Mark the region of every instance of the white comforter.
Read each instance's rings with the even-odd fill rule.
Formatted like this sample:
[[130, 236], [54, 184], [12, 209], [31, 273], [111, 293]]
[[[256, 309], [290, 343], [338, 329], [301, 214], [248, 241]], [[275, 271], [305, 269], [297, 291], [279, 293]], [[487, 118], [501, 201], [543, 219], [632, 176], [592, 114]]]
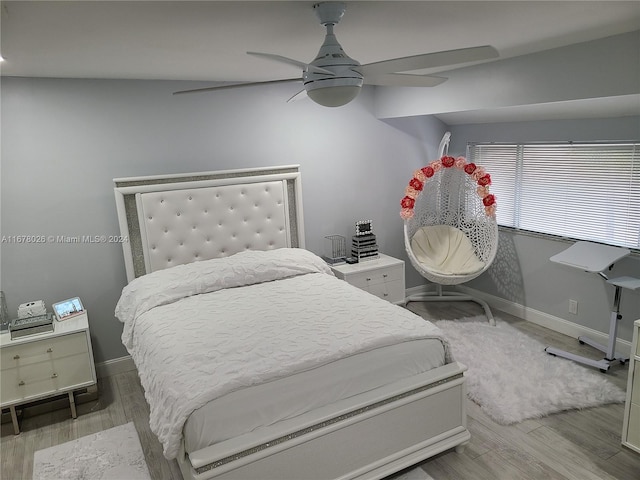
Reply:
[[401, 342], [424, 338], [439, 338], [446, 345], [447, 361], [451, 360], [446, 342], [439, 329], [408, 311], [372, 296], [334, 277], [325, 263], [312, 253], [301, 249], [279, 249], [265, 252], [248, 251], [225, 258], [194, 263], [152, 273], [132, 281], [124, 290], [116, 308], [116, 315], [124, 324], [122, 340], [136, 364], [150, 409], [150, 427], [162, 443], [166, 458], [176, 458], [179, 449], [182, 427], [190, 414], [208, 402], [238, 389], [267, 382], [335, 361], [343, 357]]

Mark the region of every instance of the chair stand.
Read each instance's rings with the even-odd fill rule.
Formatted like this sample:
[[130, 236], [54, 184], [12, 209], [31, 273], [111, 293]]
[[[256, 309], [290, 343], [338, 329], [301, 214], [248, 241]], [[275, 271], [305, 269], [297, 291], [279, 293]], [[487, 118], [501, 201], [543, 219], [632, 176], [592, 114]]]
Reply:
[[405, 304], [413, 301], [420, 302], [426, 302], [431, 301], [435, 302], [450, 301], [472, 301], [480, 305], [484, 310], [490, 325], [495, 326], [495, 320], [488, 304], [484, 300], [461, 292], [453, 291], [443, 291], [442, 285], [436, 284], [436, 292], [428, 292], [411, 295], [405, 299]]

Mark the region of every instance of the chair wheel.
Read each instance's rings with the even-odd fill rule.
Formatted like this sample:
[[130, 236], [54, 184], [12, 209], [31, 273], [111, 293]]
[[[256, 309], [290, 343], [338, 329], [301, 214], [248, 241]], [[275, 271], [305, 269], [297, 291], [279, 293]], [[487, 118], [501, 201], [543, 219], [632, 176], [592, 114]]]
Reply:
[[580, 345], [585, 345], [585, 342], [581, 340], [578, 340]]
[[607, 373], [608, 370], [606, 369], [601, 369], [599, 370], [603, 373]]

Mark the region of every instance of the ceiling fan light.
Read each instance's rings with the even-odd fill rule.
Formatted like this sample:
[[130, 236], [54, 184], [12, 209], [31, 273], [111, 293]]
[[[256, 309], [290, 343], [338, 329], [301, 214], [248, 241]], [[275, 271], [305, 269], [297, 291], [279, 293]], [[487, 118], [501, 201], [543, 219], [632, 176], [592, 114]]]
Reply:
[[308, 96], [317, 104], [327, 107], [339, 107], [347, 104], [357, 97], [360, 91], [360, 86], [330, 86], [328, 87], [317, 88], [307, 91]]

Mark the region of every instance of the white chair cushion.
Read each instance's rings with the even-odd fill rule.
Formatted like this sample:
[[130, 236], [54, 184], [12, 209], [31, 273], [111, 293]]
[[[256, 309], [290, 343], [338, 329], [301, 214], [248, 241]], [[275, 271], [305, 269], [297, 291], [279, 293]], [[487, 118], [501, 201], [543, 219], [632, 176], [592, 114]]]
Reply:
[[421, 227], [413, 236], [411, 242], [411, 247], [414, 255], [426, 270], [439, 274], [448, 275], [463, 275], [475, 273], [483, 269], [485, 265], [476, 255], [470, 240], [460, 229], [447, 225]]

